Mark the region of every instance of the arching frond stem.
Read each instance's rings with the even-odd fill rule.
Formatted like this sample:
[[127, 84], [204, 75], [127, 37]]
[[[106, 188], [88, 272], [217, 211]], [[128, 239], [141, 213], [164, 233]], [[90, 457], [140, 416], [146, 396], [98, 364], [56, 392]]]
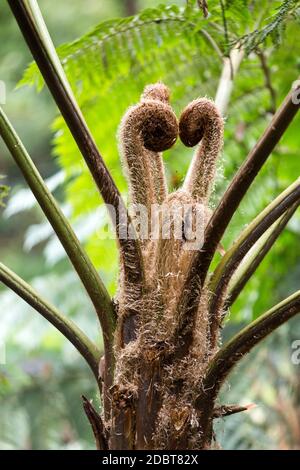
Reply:
[[235, 271], [251, 248], [268, 229], [277, 220], [290, 208], [300, 204], [300, 178], [282, 193], [257, 216], [242, 232], [232, 247], [228, 250], [216, 269], [209, 284], [209, 289], [212, 293], [209, 308], [210, 340], [212, 349], [216, 344], [226, 296], [229, 283]]
[[240, 168], [233, 179], [212, 216], [206, 229], [204, 244], [201, 251], [196, 258], [191, 269], [191, 274], [196, 272], [201, 286], [207, 275], [208, 270], [215, 252], [227, 227], [244, 196], [261, 168], [274, 149], [277, 144], [299, 110], [300, 103], [293, 98], [300, 87], [300, 80], [297, 88], [289, 93], [267, 127], [265, 131]]
[[[114, 361], [112, 347], [115, 324], [115, 317], [113, 304], [105, 287], [94, 266], [79, 241], [71, 226], [46, 185], [20, 139], [2, 109], [0, 107], [0, 134], [12, 156], [22, 173], [39, 204], [45, 215], [52, 226], [67, 254], [88, 294], [94, 306], [102, 328], [105, 352], [107, 358], [108, 370], [110, 375], [112, 374]], [[108, 376], [108, 382], [112, 381]]]
[[[124, 219], [130, 221], [126, 208], [119, 192], [101, 156], [67, 81], [53, 45], [42, 18], [41, 14], [35, 1], [25, 2], [18, 2], [7, 0], [18, 23], [20, 29], [27, 43], [48, 87], [86, 162], [105, 203], [113, 207], [116, 215], [115, 219], [117, 235], [119, 235]], [[124, 264], [124, 271], [129, 283], [140, 283], [143, 277], [142, 261], [139, 244], [136, 239], [121, 236], [119, 240], [121, 255], [121, 259]]]
[[234, 274], [229, 284], [228, 291], [228, 295], [224, 307], [225, 313], [236, 300], [246, 284], [255, 272], [278, 238], [285, 228], [299, 206], [299, 202], [296, 202], [291, 208], [287, 210], [281, 218], [276, 222], [273, 225], [258, 241], [251, 250]]
[[100, 352], [95, 345], [74, 322], [66, 317], [47, 301], [42, 298], [32, 287], [8, 268], [4, 264], [0, 263], [0, 281], [15, 292], [17, 294], [45, 318], [71, 342], [88, 364], [93, 372], [98, 383], [98, 365], [100, 358]]
[[298, 291], [287, 298], [262, 315], [243, 329], [231, 339], [228, 343], [224, 345], [211, 361], [201, 385], [201, 390], [196, 401], [196, 407], [203, 412], [201, 416], [202, 430], [202, 444], [204, 448], [208, 442], [211, 431], [214, 403], [222, 385], [235, 365], [261, 341], [281, 325], [300, 312], [300, 291]]

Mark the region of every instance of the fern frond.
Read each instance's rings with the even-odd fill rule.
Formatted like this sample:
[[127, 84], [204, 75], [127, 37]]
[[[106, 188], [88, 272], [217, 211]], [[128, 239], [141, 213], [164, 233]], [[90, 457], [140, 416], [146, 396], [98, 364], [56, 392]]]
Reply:
[[[126, 188], [125, 183], [119, 171], [119, 159], [115, 136], [122, 115], [129, 106], [138, 100], [141, 91], [147, 83], [163, 80], [172, 90], [172, 104], [177, 110], [186, 105], [187, 101], [199, 93], [213, 95], [222, 63], [214, 52], [213, 40], [209, 41], [211, 30], [204, 36], [200, 31], [205, 22], [199, 11], [189, 11], [175, 7], [162, 6], [155, 9], [149, 9], [134, 17], [109, 21], [102, 23], [86, 36], [71, 44], [58, 48], [67, 75], [75, 92], [79, 103], [93, 132], [100, 149], [107, 160], [121, 192]], [[76, 197], [75, 212], [80, 212], [86, 203], [86, 194], [77, 190], [80, 185], [85, 186], [89, 179], [62, 119], [58, 118], [53, 126], [57, 133], [55, 137], [55, 152], [59, 157], [61, 165], [66, 168], [68, 175], [75, 178], [68, 188], [68, 196]], [[23, 78], [31, 83], [40, 83], [32, 64]], [[91, 209], [99, 204], [90, 184], [89, 204]]]
[[280, 3], [282, 4], [277, 9], [276, 13], [265, 21], [267, 24], [263, 27], [243, 36], [238, 42], [241, 46], [245, 48], [248, 54], [262, 44], [270, 37], [273, 43], [276, 46], [281, 43], [283, 33], [289, 20], [294, 19], [300, 19], [300, 4], [299, 0], [286, 0]]
[[[146, 84], [161, 80], [172, 90], [171, 103], [177, 114], [192, 100], [200, 96], [214, 97], [222, 65], [220, 58], [228, 48], [225, 39], [219, 0], [209, 0], [209, 16], [206, 20], [194, 1], [187, 4], [186, 8], [165, 5], [145, 10], [136, 16], [102, 22], [91, 32], [73, 43], [58, 47], [58, 53], [82, 111], [120, 191], [124, 194], [127, 188], [121, 172], [116, 135], [121, 118], [127, 108], [138, 101], [141, 91]], [[257, 138], [266, 121], [265, 109], [269, 109], [268, 96], [264, 89], [260, 70], [254, 57], [244, 63], [236, 80], [237, 92], [233, 93], [232, 102], [234, 111], [228, 123], [225, 150], [226, 166], [232, 171], [236, 166], [241, 147], [236, 145], [235, 133], [240, 121], [244, 121], [253, 138]], [[54, 153], [68, 180], [66, 187], [66, 197], [72, 206], [74, 218], [88, 213], [98, 207], [99, 203], [97, 192], [66, 127], [62, 119], [58, 117], [54, 124]], [[267, 23], [266, 15], [270, 16], [283, 2], [273, 0], [272, 9], [267, 10], [268, 0], [253, 3], [247, 0], [224, 0], [228, 31], [228, 39], [232, 45], [248, 31], [256, 30], [255, 21], [259, 18]], [[189, 165], [191, 152], [178, 144], [171, 153], [166, 152], [164, 157], [167, 161], [167, 177], [173, 187], [179, 185]], [[113, 243], [94, 234], [89, 241], [88, 249], [94, 262], [100, 266], [100, 253], [109, 253], [109, 261], [113, 255]], [[44, 83], [33, 63], [27, 70], [20, 84], [35, 84], [40, 90]], [[292, 68], [296, 63], [289, 58], [288, 67]], [[249, 9], [254, 3], [255, 11]], [[257, 118], [253, 119], [252, 110]], [[282, 83], [277, 83], [279, 90]]]

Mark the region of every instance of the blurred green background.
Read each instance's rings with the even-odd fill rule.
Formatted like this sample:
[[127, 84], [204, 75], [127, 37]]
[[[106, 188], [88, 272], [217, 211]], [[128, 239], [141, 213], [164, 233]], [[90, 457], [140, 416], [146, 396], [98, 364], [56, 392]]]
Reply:
[[[116, 0], [107, 1], [91, 0], [66, 0], [56, 5], [49, 0], [40, 0], [40, 6], [56, 46], [69, 42], [59, 50], [68, 76], [106, 162], [122, 193], [126, 196], [126, 186], [119, 161], [116, 135], [119, 122], [127, 107], [137, 101], [145, 84], [162, 79], [171, 87], [173, 105], [177, 113], [191, 100], [200, 95], [215, 96], [222, 67], [221, 59], [198, 31], [205, 27], [224, 52], [226, 47], [220, 33], [209, 25], [210, 19], [221, 25], [222, 20], [219, 1], [208, 2], [211, 16], [207, 21], [197, 8], [187, 23], [179, 21], [179, 9], [155, 9], [159, 4], [185, 6], [186, 1]], [[93, 448], [93, 439], [81, 407], [81, 393], [98, 402], [91, 374], [76, 352], [51, 326], [11, 292], [0, 286], [0, 347], [7, 359], [0, 367], [0, 449], [70, 449]], [[13, 123], [36, 164], [65, 211], [112, 293], [116, 289], [117, 257], [114, 241], [101, 239], [107, 221], [96, 190], [76, 148], [57, 111], [47, 90], [43, 88], [35, 68], [31, 66], [26, 73], [26, 82], [38, 84], [38, 91], [32, 86], [17, 87], [31, 58], [7, 4], [2, 2], [0, 13], [0, 80], [5, 82], [7, 94], [4, 109]], [[226, 449], [300, 448], [300, 418], [299, 365], [292, 365], [292, 342], [300, 337], [299, 319], [295, 318], [262, 344], [245, 359], [224, 388], [222, 398], [224, 403], [254, 403], [258, 406], [251, 411], [222, 420], [217, 424], [219, 446]], [[0, 146], [0, 183], [9, 186], [9, 193], [0, 209], [0, 259], [78, 323], [93, 338], [100, 344], [100, 332], [91, 306], [60, 245], [36, 204], [21, 175], [1, 141]], [[245, 57], [237, 76], [226, 119], [225, 143], [212, 203], [214, 207], [234, 173], [254, 144], [299, 73], [300, 65], [299, 16], [288, 19], [283, 29], [275, 32], [283, 38], [270, 38], [261, 48], [264, 52], [269, 73], [269, 82], [255, 51]], [[299, 288], [300, 268], [300, 216], [299, 210], [233, 307], [224, 330], [224, 338], [228, 338], [244, 324]], [[298, 116], [265, 166], [233, 220], [223, 241], [224, 247], [228, 248], [242, 228], [266, 205], [299, 175], [300, 121]], [[234, 39], [272, 20], [282, 2], [261, 1], [252, 11], [233, 8], [228, 10], [228, 30]], [[170, 188], [178, 187], [187, 169], [192, 153], [178, 143], [165, 157]], [[146, 8], [153, 8], [142, 13], [135, 24], [118, 22], [104, 23], [89, 36], [84, 35], [102, 21], [138, 13]]]

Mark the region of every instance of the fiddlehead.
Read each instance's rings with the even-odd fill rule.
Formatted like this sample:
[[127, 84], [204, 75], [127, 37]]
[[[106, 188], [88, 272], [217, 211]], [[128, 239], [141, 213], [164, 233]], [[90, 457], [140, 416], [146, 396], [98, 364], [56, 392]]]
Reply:
[[[168, 326], [173, 324], [173, 330], [168, 340], [174, 346], [167, 363], [167, 373], [170, 378], [169, 390], [176, 388], [178, 405], [172, 405], [170, 410], [171, 397], [167, 394], [163, 402], [160, 419], [165, 415], [171, 418], [169, 422], [163, 421], [164, 429], [168, 428], [172, 437], [172, 417], [177, 406], [179, 411], [186, 407], [192, 401], [194, 376], [202, 377], [206, 366], [206, 362], [208, 322], [208, 302], [209, 294], [206, 288], [202, 288], [201, 292], [197, 292], [198, 298], [192, 309], [185, 309], [181, 299], [190, 298], [193, 286], [187, 284], [187, 275], [192, 261], [199, 249], [196, 244], [195, 250], [185, 252], [182, 248], [188, 244], [172, 240], [160, 241], [157, 259], [158, 266], [163, 263], [162, 277], [166, 295], [167, 310], [171, 308], [171, 314], [167, 319]], [[200, 147], [196, 151], [182, 189], [170, 196], [179, 201], [179, 197], [182, 204], [189, 204], [193, 210], [193, 220], [197, 213], [201, 214], [203, 231], [195, 235], [202, 234], [210, 216], [208, 202], [215, 175], [217, 159], [223, 142], [223, 121], [214, 103], [207, 99], [203, 98], [194, 101], [187, 106], [181, 116], [179, 123], [179, 132], [181, 140], [186, 146], [193, 147], [201, 141]]]
[[[163, 84], [156, 84], [146, 87], [139, 104], [129, 109], [122, 121], [120, 129], [121, 152], [129, 187], [131, 203], [146, 207], [148, 219], [152, 212], [152, 204], [158, 205], [157, 230], [151, 234], [150, 242], [142, 242], [143, 261], [147, 269], [141, 291], [137, 292], [134, 286], [129, 290], [121, 275], [119, 294], [119, 325], [116, 336], [117, 365], [115, 374], [116, 390], [124, 391], [138, 401], [132, 406], [128, 401], [128, 409], [135, 406], [136, 432], [141, 446], [145, 446], [144, 423], [144, 409], [150, 395], [155, 394], [155, 405], [151, 410], [147, 424], [147, 440], [151, 441], [157, 419], [163, 428], [157, 427], [159, 434], [167, 428], [168, 443], [172, 441], [174, 423], [184, 407], [189, 415], [189, 403], [194, 400], [194, 377], [202, 377], [206, 364], [208, 317], [207, 313], [208, 292], [203, 288], [199, 300], [192, 311], [182, 309], [182, 296], [187, 296], [192, 286], [186, 287], [187, 274], [195, 254], [201, 247], [203, 233], [210, 214], [207, 203], [215, 174], [216, 162], [222, 144], [223, 130], [223, 121], [214, 104], [205, 98], [193, 102], [184, 110], [180, 122], [180, 137], [186, 145], [193, 146], [202, 140], [195, 156], [183, 188], [171, 194], [167, 193], [163, 163], [160, 152], [171, 147], [176, 139], [178, 131], [177, 120], [169, 105], [169, 92]], [[171, 398], [175, 389], [178, 399], [176, 407]], [[196, 431], [192, 429], [187, 433], [194, 435]], [[139, 370], [147, 371], [140, 376]]]
[[193, 101], [185, 108], [181, 115], [179, 123], [179, 133], [182, 141], [187, 147], [192, 147], [201, 141], [200, 145], [196, 151], [184, 182], [183, 189], [192, 195], [192, 197], [205, 203], [207, 202], [212, 188], [215, 175], [217, 159], [223, 144], [223, 120], [218, 110], [213, 102], [205, 98], [201, 98]]
[[[171, 147], [176, 140], [178, 133], [178, 122], [168, 102], [169, 98], [169, 91], [165, 85], [159, 83], [145, 87], [140, 103], [130, 108], [125, 115], [121, 123], [119, 136], [120, 140], [120, 149], [130, 192], [130, 202], [134, 204], [134, 209], [142, 210], [140, 229], [144, 231], [140, 235], [141, 241], [147, 239], [142, 245], [143, 249], [149, 238], [149, 226], [152, 204], [158, 204], [162, 203], [167, 193], [167, 189], [161, 152]], [[124, 325], [119, 328], [120, 344], [127, 344], [135, 338], [135, 331], [137, 327], [140, 309], [136, 307], [140, 303], [145, 285], [138, 286], [135, 284], [128, 286], [125, 281], [121, 258], [121, 267], [119, 283], [119, 315], [124, 318]], [[148, 229], [145, 235], [143, 224]], [[145, 214], [147, 219], [143, 219]]]
[[161, 152], [168, 149], [175, 143], [178, 133], [178, 125], [176, 117], [169, 104], [169, 90], [165, 85], [158, 83], [146, 87], [142, 95], [140, 103], [130, 108], [125, 115], [120, 126], [120, 147], [121, 153], [129, 188], [131, 203], [136, 204], [141, 204], [146, 207], [148, 216], [150, 215], [151, 204], [161, 204], [167, 195], [167, 188], [164, 169]]

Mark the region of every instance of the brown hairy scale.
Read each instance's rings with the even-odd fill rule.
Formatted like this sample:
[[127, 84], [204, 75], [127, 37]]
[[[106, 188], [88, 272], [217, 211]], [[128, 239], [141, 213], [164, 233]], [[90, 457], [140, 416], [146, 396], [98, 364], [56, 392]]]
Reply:
[[[208, 355], [208, 305], [209, 297], [207, 289], [203, 289], [195, 318], [182, 318], [182, 312], [178, 309], [188, 271], [195, 251], [186, 249], [190, 241], [176, 237], [175, 224], [180, 223], [184, 231], [186, 222], [182, 211], [185, 204], [192, 206], [191, 223], [194, 223], [196, 211], [201, 210], [203, 225], [207, 224], [210, 214], [208, 203], [215, 175], [216, 161], [223, 143], [223, 121], [213, 102], [205, 98], [193, 101], [182, 113], [179, 124], [169, 102], [169, 90], [161, 83], [146, 86], [139, 103], [128, 110], [121, 122], [119, 133], [121, 157], [129, 188], [130, 203], [144, 205], [147, 209], [148, 222], [150, 221], [152, 204], [158, 204], [164, 213], [167, 208], [171, 217], [167, 220], [160, 216], [161, 230], [167, 222], [170, 228], [170, 239], [163, 239], [161, 231], [158, 239], [144, 239], [140, 236], [144, 269], [144, 281], [142, 286], [126, 285], [122, 269], [119, 277], [118, 306], [119, 319], [115, 342], [116, 367], [112, 395], [112, 421], [105, 424], [114, 430], [110, 448], [198, 448], [201, 431], [199, 423], [199, 413], [195, 406], [199, 391], [199, 381], [203, 375]], [[191, 167], [183, 186], [169, 195], [161, 152], [170, 148], [176, 141], [178, 134], [185, 145], [193, 146], [201, 142], [194, 155]], [[128, 336], [125, 324], [131, 330]], [[192, 327], [194, 333], [188, 334]]]

